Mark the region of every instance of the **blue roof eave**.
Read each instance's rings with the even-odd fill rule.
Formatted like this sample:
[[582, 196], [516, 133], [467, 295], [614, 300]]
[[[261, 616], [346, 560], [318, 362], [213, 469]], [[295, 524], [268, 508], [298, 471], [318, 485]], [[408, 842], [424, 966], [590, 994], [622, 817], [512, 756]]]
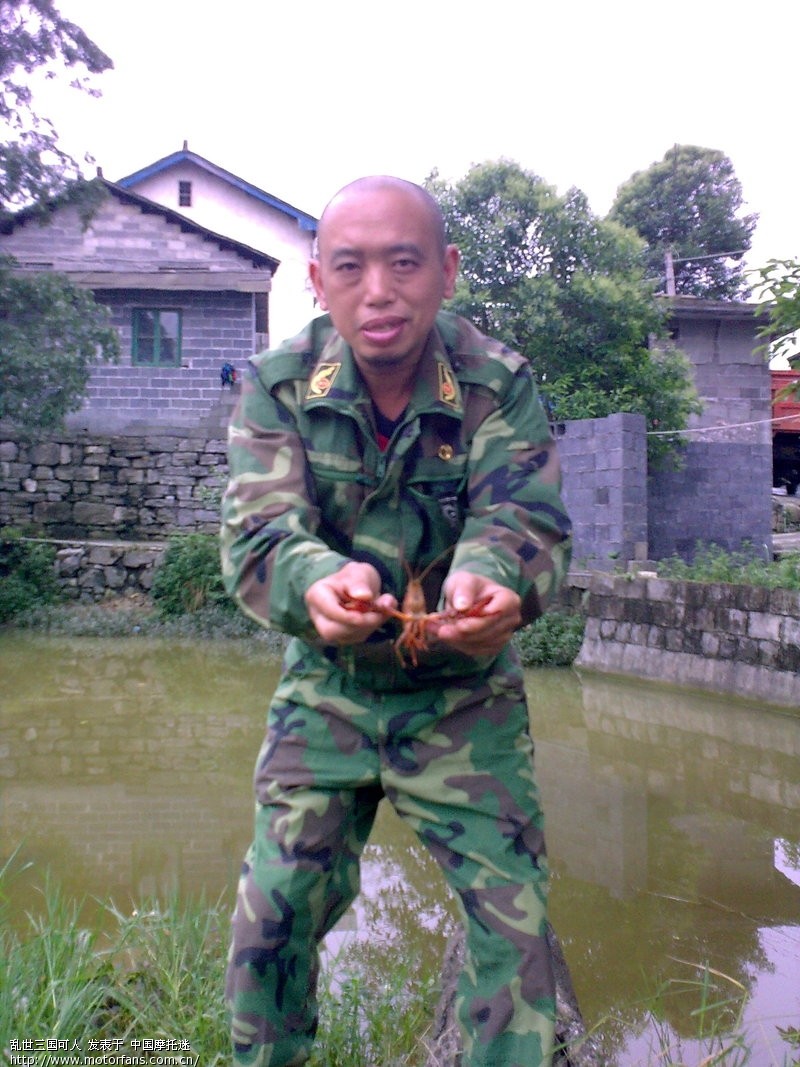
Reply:
[[190, 162], [247, 194], [294, 219], [301, 230], [316, 234], [319, 220], [285, 202], [191, 151], [181, 150], [163, 158], [119, 180], [115, 184], [123, 188], [130, 189], [147, 179], [180, 163]]

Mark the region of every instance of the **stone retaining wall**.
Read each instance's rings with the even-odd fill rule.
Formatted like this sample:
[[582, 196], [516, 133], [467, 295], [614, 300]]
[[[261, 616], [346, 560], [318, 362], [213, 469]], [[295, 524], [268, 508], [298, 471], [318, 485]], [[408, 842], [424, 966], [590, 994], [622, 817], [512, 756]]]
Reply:
[[167, 546], [164, 542], [135, 543], [131, 542], [81, 542], [55, 541], [50, 543], [56, 547], [55, 571], [61, 590], [68, 599], [86, 602], [95, 602], [114, 596], [134, 596], [148, 595], [152, 586], [155, 570]]
[[584, 606], [587, 618], [583, 644], [575, 665], [580, 669], [632, 676], [734, 695], [778, 706], [800, 709], [800, 592], [748, 586], [671, 580], [654, 577], [593, 574], [583, 582], [587, 593]]
[[9, 525], [45, 538], [144, 541], [164, 539], [173, 532], [217, 532], [219, 525], [219, 498], [227, 477], [226, 441], [209, 438], [205, 431], [163, 431], [138, 435], [91, 435], [65, 431], [45, 441], [31, 442], [0, 436], [0, 526]]

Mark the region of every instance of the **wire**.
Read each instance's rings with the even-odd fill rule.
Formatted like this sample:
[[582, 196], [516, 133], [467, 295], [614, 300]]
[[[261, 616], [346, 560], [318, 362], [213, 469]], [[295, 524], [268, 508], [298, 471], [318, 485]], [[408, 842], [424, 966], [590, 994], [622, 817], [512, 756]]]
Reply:
[[679, 436], [700, 433], [717, 432], [737, 428], [744, 428], [767, 424], [773, 424], [800, 419], [800, 414], [778, 417], [734, 424], [726, 424], [709, 427], [688, 428], [683, 430], [651, 431], [646, 431], [646, 436]]

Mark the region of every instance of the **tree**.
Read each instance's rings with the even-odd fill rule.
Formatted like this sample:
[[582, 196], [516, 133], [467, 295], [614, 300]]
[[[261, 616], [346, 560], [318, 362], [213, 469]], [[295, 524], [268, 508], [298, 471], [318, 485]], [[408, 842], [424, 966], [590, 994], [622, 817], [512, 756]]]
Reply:
[[[600, 417], [617, 412], [644, 413], [649, 428], [664, 431], [684, 429], [689, 413], [698, 410], [687, 361], [666, 343], [665, 315], [642, 271], [642, 241], [618, 224], [598, 219], [589, 209], [585, 194], [574, 188], [561, 198], [538, 176], [509, 160], [475, 165], [461, 181], [451, 185], [431, 174], [426, 184], [443, 209], [450, 239], [461, 248], [462, 266], [451, 308], [529, 358], [554, 419]], [[650, 456], [655, 462], [677, 446], [676, 437], [650, 437]], [[664, 344], [653, 349], [650, 338], [663, 338]]]
[[88, 75], [101, 73], [114, 65], [78, 26], [61, 17], [52, 0], [0, 0], [0, 123], [7, 131], [5, 143], [0, 144], [0, 215], [31, 204], [44, 205], [82, 176], [79, 165], [59, 147], [57, 134], [50, 121], [39, 116], [33, 107], [33, 91], [24, 79], [37, 71], [49, 79], [56, 77], [59, 67], [78, 70], [71, 82], [72, 87], [97, 95]]
[[767, 311], [768, 322], [758, 334], [765, 339], [770, 358], [777, 356], [786, 358], [791, 364], [800, 361], [799, 343], [800, 333], [800, 261], [772, 259], [762, 268], [754, 273], [757, 280], [755, 285], [759, 295], [768, 297]]
[[33, 278], [20, 276], [0, 265], [0, 417], [32, 431], [59, 426], [65, 414], [80, 408], [89, 378], [91, 366], [100, 350], [112, 359], [118, 351], [118, 334], [107, 322], [106, 309], [96, 304], [91, 293], [76, 287], [54, 272], [44, 272]]
[[[112, 62], [77, 26], [61, 17], [51, 0], [0, 0], [0, 127], [6, 130], [7, 141], [0, 144], [0, 225], [8, 225], [15, 211], [21, 208], [45, 221], [54, 199], [76, 203], [87, 220], [102, 193], [99, 184], [81, 180], [79, 164], [59, 148], [56, 132], [49, 121], [38, 116], [33, 107], [33, 92], [24, 79], [36, 71], [53, 78], [58, 67], [87, 72], [73, 79], [72, 86], [94, 93], [87, 76], [107, 70]], [[119, 349], [118, 335], [110, 326], [107, 309], [95, 303], [91, 294], [75, 287], [65, 278], [49, 272], [30, 274], [15, 273], [13, 260], [0, 259], [0, 418], [10, 419], [32, 432], [59, 426], [66, 414], [80, 407], [93, 361], [116, 359]]]
[[720, 151], [694, 146], [674, 145], [662, 160], [635, 174], [619, 188], [608, 218], [635, 230], [648, 245], [647, 269], [667, 294], [672, 290], [667, 281], [667, 255], [672, 259], [675, 294], [725, 300], [741, 298], [746, 288], [743, 254], [749, 250], [757, 219], [756, 214], [740, 215], [743, 203], [742, 188], [729, 158]]

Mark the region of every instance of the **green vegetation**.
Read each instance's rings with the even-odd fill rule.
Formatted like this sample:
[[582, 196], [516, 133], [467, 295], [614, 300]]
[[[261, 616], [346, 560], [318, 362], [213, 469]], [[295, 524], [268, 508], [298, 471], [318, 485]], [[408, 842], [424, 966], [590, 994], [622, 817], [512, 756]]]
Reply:
[[[35, 104], [36, 75], [40, 82], [60, 78], [65, 87], [98, 96], [93, 77], [113, 67], [112, 61], [77, 25], [61, 15], [51, 0], [4, 0], [0, 5], [0, 73], [4, 86], [0, 98], [0, 219], [5, 225], [16, 212], [24, 208], [26, 225], [46, 225], [52, 200], [75, 205], [85, 222], [105, 196], [102, 183], [81, 180], [81, 164], [61, 149], [54, 125], [37, 111]], [[111, 324], [109, 309], [96, 303], [91, 293], [71, 283], [66, 276], [47, 271], [16, 271], [14, 260], [0, 256], [0, 418], [12, 421], [26, 434], [61, 425], [65, 415], [81, 406], [93, 363], [118, 360], [119, 336]]]
[[0, 624], [4, 624], [24, 612], [43, 605], [53, 604], [60, 599], [60, 592], [54, 573], [55, 548], [51, 545], [39, 542], [24, 540], [18, 531], [8, 527], [0, 529]]
[[156, 571], [151, 592], [160, 616], [166, 618], [195, 613], [203, 608], [216, 607], [232, 614], [238, 610], [224, 589], [220, 569], [219, 543], [217, 538], [208, 534], [193, 533], [173, 535], [163, 558]]
[[[103, 904], [105, 921], [86, 926], [81, 905], [68, 903], [51, 887], [43, 893], [41, 914], [28, 913], [24, 931], [16, 933], [5, 914], [0, 929], [0, 1048], [7, 1054], [21, 1038], [76, 1043], [83, 1053], [91, 1055], [87, 1041], [120, 1041], [119, 1054], [136, 1055], [130, 1040], [143, 1037], [187, 1042], [203, 1067], [229, 1063], [228, 1030], [223, 994], [230, 908], [221, 903], [211, 906], [201, 900], [189, 904], [148, 902], [127, 915], [111, 902]], [[361, 959], [354, 946], [322, 973], [320, 1031], [311, 1067], [357, 1067], [373, 1063], [411, 1067], [425, 1063], [427, 1054], [424, 1041], [438, 993], [436, 966], [420, 969], [419, 960], [391, 953], [379, 958], [367, 951]], [[0, 895], [9, 879], [8, 866], [0, 874]], [[189, 1054], [187, 1047], [172, 1052]]]
[[692, 563], [685, 562], [677, 556], [658, 562], [658, 574], [662, 577], [701, 582], [717, 582], [794, 590], [800, 589], [800, 554], [788, 554], [780, 559], [768, 562], [746, 547], [741, 551], [730, 553], [717, 546], [698, 544]]
[[665, 283], [665, 257], [672, 255], [675, 294], [712, 299], [740, 299], [747, 287], [742, 253], [749, 250], [758, 215], [743, 213], [743, 191], [730, 159], [721, 151], [697, 146], [677, 144], [667, 151], [663, 159], [636, 173], [620, 186], [608, 217], [636, 231], [647, 243], [647, 273], [659, 280], [662, 291]]
[[410, 1067], [427, 1063], [427, 1051], [424, 1040], [429, 1030], [439, 990], [439, 973], [420, 969], [417, 961], [408, 957], [386, 956], [376, 969], [374, 956], [367, 951], [362, 955], [355, 944], [342, 962], [338, 959], [324, 972], [320, 992], [320, 1025], [315, 1048], [309, 1061], [310, 1067], [347, 1067], [365, 1064], [379, 1064], [386, 1067]]
[[569, 666], [576, 658], [582, 644], [585, 622], [582, 615], [553, 609], [516, 634], [514, 641], [524, 667], [554, 666]]
[[[764, 267], [754, 273], [754, 281], [757, 297], [767, 300], [767, 320], [760, 329], [759, 335], [764, 341], [764, 347], [770, 357], [785, 357], [794, 370], [796, 368], [800, 330], [800, 261], [770, 259]], [[798, 386], [794, 384], [786, 395], [797, 398]]]
[[485, 332], [527, 356], [554, 419], [600, 418], [619, 412], [643, 413], [649, 429], [661, 432], [648, 438], [649, 458], [656, 464], [675, 458], [683, 438], [666, 432], [685, 429], [689, 415], [700, 410], [687, 359], [672, 346], [667, 332], [666, 309], [654, 296], [654, 282], [644, 274], [644, 244], [631, 229], [593, 215], [583, 192], [573, 188], [561, 197], [542, 178], [507, 159], [473, 166], [464, 178], [454, 183], [443, 182], [434, 171], [425, 184], [442, 208], [449, 238], [461, 251], [461, 265], [455, 293], [449, 306]]
[[[8, 907], [0, 907], [0, 1046], [5, 1056], [18, 1051], [20, 1040], [65, 1042], [91, 1056], [90, 1042], [110, 1041], [121, 1056], [138, 1054], [131, 1041], [145, 1037], [176, 1043], [172, 1053], [198, 1056], [203, 1067], [220, 1067], [229, 1061], [227, 1019], [223, 996], [229, 910], [226, 903], [148, 901], [129, 913], [110, 902], [97, 902], [103, 922], [86, 924], [84, 907], [69, 903], [51, 886], [42, 894], [39, 912], [29, 911], [20, 930], [9, 922]], [[320, 988], [320, 1027], [309, 1067], [419, 1067], [428, 1062], [429, 1028], [439, 993], [439, 954], [433, 953], [421, 963], [416, 951], [393, 941], [390, 951], [369, 940], [353, 942], [335, 958], [325, 960]], [[686, 963], [686, 976], [655, 983], [635, 1004], [619, 1007], [624, 1014], [630, 1008], [652, 1036], [649, 1064], [684, 1063], [686, 1040], [697, 1044], [698, 1063], [729, 1067], [750, 1062], [751, 1053], [741, 1029], [747, 991], [739, 982], [704, 964]], [[591, 1037], [602, 1044], [604, 1031], [619, 1031], [620, 1016], [598, 1020]], [[13, 858], [0, 871], [0, 900], [5, 900], [11, 886]], [[800, 1049], [798, 1028], [776, 1028], [785, 1043]], [[691, 1020], [691, 1033], [678, 1020]]]

